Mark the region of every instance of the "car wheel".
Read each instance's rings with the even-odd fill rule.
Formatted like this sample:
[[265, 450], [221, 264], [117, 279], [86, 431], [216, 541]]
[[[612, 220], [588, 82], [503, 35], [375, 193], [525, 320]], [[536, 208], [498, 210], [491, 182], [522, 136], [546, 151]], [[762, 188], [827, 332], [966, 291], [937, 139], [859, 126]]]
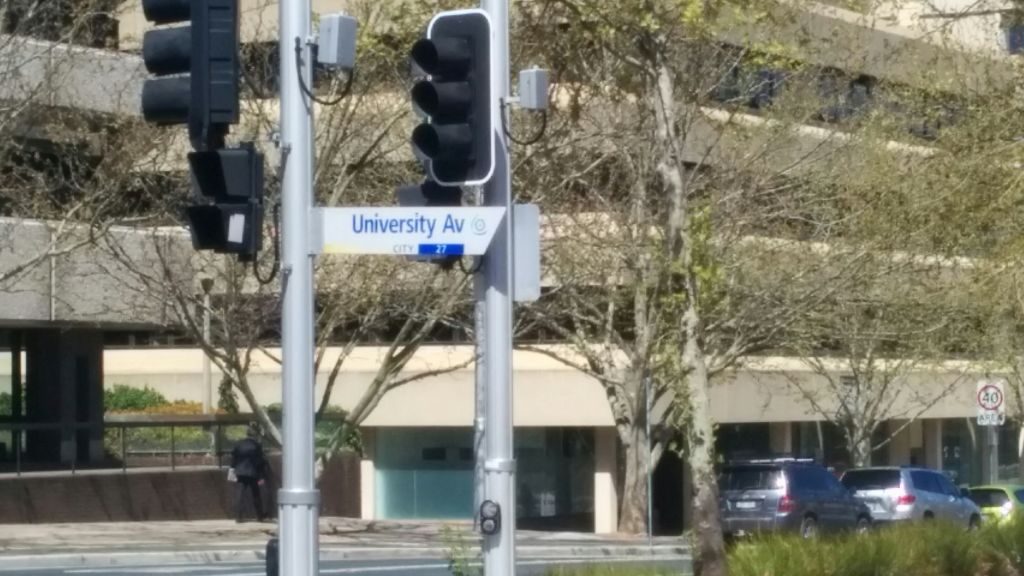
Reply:
[[859, 535], [861, 534], [865, 534], [870, 531], [871, 527], [871, 522], [869, 518], [862, 516], [857, 519], [855, 529], [855, 533]]
[[980, 529], [981, 525], [981, 519], [976, 515], [972, 515], [969, 521], [968, 527], [968, 531], [975, 531]]
[[816, 519], [812, 516], [807, 516], [803, 518], [800, 527], [800, 534], [803, 539], [813, 539], [817, 537], [818, 533], [818, 527]]

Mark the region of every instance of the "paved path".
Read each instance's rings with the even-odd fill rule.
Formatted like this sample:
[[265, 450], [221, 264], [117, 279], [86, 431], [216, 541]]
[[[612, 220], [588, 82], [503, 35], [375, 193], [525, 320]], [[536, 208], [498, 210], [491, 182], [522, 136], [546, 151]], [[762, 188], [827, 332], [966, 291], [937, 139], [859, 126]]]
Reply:
[[[165, 567], [172, 564], [216, 565], [261, 562], [267, 539], [276, 535], [277, 524], [237, 523], [220, 521], [22, 525], [0, 525], [0, 567], [7, 570], [38, 568], [66, 568], [95, 569], [145, 565]], [[467, 549], [478, 549], [477, 539], [469, 522], [403, 522], [326, 518], [320, 522], [321, 553], [324, 562], [401, 560], [409, 558], [443, 559], [459, 539]], [[578, 558], [650, 556], [685, 556], [689, 551], [680, 538], [657, 538], [649, 548], [647, 539], [623, 535], [603, 536], [585, 533], [556, 533], [521, 531], [516, 534], [518, 557], [528, 561], [553, 558]]]
[[[23, 574], [27, 576], [88, 576], [99, 575], [122, 576], [163, 575], [199, 576], [265, 576], [264, 565], [259, 563], [229, 563], [216, 565], [198, 565], [190, 564], [144, 567], [45, 569], [19, 569], [13, 572], [0, 567], [0, 574]], [[335, 561], [321, 563], [320, 575], [387, 576], [452, 576], [446, 562], [428, 558], [412, 558], [404, 560], [353, 561]], [[690, 569], [689, 562], [686, 558], [656, 556], [651, 558], [636, 557], [628, 558], [558, 558], [539, 560], [522, 560], [517, 564], [516, 576], [543, 576], [551, 567], [566, 566], [580, 566], [589, 564], [645, 566], [654, 566], [667, 568], [678, 574], [688, 574]]]

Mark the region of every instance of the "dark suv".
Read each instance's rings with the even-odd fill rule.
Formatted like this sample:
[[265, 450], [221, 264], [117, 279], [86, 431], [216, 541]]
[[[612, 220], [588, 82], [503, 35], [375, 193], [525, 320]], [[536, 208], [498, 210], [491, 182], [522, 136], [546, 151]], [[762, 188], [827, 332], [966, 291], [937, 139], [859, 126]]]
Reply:
[[740, 536], [760, 531], [783, 530], [796, 531], [807, 539], [816, 536], [819, 532], [848, 530], [862, 532], [868, 530], [871, 524], [871, 516], [868, 507], [841, 484], [828, 470], [811, 460], [789, 459], [753, 460], [730, 463], [722, 467], [719, 476], [720, 503], [723, 531], [729, 537]]

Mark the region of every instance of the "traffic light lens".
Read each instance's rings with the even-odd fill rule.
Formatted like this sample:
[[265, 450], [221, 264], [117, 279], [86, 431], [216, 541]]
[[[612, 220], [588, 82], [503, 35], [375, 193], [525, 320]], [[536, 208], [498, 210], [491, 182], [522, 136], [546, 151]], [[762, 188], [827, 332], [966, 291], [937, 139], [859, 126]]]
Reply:
[[159, 25], [183, 21], [190, 19], [191, 15], [191, 0], [143, 0], [142, 4], [144, 16], [147, 20]]
[[433, 160], [448, 158], [461, 158], [470, 159], [473, 151], [473, 134], [470, 126], [463, 124], [448, 125], [428, 124], [422, 124], [414, 130], [412, 139], [415, 147], [424, 155]]
[[471, 63], [472, 51], [468, 39], [456, 37], [446, 37], [435, 39], [423, 39], [416, 42], [413, 47], [411, 53], [414, 62], [425, 72], [433, 76], [459, 76], [467, 73]]
[[415, 103], [422, 111], [435, 120], [443, 121], [447, 118], [464, 116], [470, 112], [473, 100], [473, 88], [468, 82], [452, 82], [440, 83], [429, 81], [421, 81], [414, 86], [412, 96]]
[[426, 157], [433, 159], [440, 155], [440, 138], [435, 129], [429, 125], [420, 125], [414, 130], [412, 138], [414, 146]]
[[188, 25], [179, 27], [151, 30], [146, 32], [143, 39], [143, 58], [147, 71], [153, 74], [162, 75], [186, 73], [190, 71], [191, 53], [191, 29]]
[[143, 84], [142, 97], [142, 104], [143, 114], [146, 121], [160, 125], [168, 125], [186, 123], [189, 117], [191, 98], [191, 83], [189, 78], [184, 76], [148, 80]]

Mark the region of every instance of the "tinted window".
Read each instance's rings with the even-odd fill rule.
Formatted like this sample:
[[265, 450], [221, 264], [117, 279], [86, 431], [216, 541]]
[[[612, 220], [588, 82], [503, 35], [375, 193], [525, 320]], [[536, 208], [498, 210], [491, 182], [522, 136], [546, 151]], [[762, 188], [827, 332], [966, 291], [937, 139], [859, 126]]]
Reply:
[[782, 473], [779, 467], [752, 465], [748, 466], [734, 466], [725, 468], [719, 477], [720, 490], [752, 490], [775, 489], [782, 487]]
[[1019, 502], [1024, 502], [1024, 490], [1018, 490], [1014, 493], [1016, 498]]
[[816, 474], [823, 487], [822, 489], [826, 491], [838, 493], [839, 492], [846, 492], [842, 485], [835, 477], [832, 473], [824, 469], [817, 469]]
[[961, 492], [945, 474], [936, 473], [935, 476], [944, 494], [959, 497], [961, 496]]
[[843, 476], [841, 481], [843, 485], [852, 490], [877, 490], [900, 487], [900, 474], [898, 470], [878, 470], [864, 469], [862, 470], [849, 470]]
[[937, 477], [932, 473], [920, 471], [911, 471], [911, 479], [915, 490], [941, 494], [944, 493]]
[[813, 469], [808, 467], [793, 467], [788, 470], [789, 484], [792, 491], [800, 492], [817, 491], [822, 489], [818, 484], [815, 477]]
[[990, 507], [999, 507], [1009, 501], [1009, 497], [1004, 491], [993, 489], [970, 489], [970, 497], [978, 506], [983, 508]]

